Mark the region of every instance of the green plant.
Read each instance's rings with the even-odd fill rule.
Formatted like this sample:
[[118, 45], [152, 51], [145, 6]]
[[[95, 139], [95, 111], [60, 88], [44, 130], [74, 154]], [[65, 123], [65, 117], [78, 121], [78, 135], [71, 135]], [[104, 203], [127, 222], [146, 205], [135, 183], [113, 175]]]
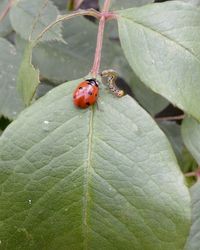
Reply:
[[[67, 5], [67, 1], [55, 0], [24, 0], [14, 1], [0, 3], [1, 16], [0, 39], [0, 113], [11, 121], [10, 125], [5, 129], [9, 122], [2, 118], [0, 122], [2, 134], [0, 138], [0, 249], [122, 249], [126, 250], [137, 249], [183, 249], [194, 250], [199, 249], [199, 198], [200, 188], [198, 180], [200, 158], [199, 154], [200, 120], [199, 103], [200, 89], [199, 85], [200, 75], [200, 10], [197, 1], [186, 3], [182, 1], [172, 1], [164, 3], [155, 3], [151, 0], [118, 1], [99, 1], [101, 11], [90, 9], [78, 10], [62, 15]], [[95, 77], [101, 82], [100, 70], [114, 68], [133, 90], [136, 100], [128, 95], [121, 98], [112, 95], [105, 86], [101, 84], [98, 104], [84, 110], [74, 108], [72, 95], [75, 88], [85, 77]], [[174, 117], [154, 119], [156, 114], [167, 106], [171, 102], [185, 113], [174, 120], [184, 119], [181, 125], [172, 121]], [[15, 35], [14, 46], [6, 38], [12, 29]], [[98, 25], [89, 21], [81, 16], [91, 16], [100, 21]], [[84, 1], [68, 1], [68, 7], [73, 8]], [[90, 70], [93, 54], [94, 61]]]

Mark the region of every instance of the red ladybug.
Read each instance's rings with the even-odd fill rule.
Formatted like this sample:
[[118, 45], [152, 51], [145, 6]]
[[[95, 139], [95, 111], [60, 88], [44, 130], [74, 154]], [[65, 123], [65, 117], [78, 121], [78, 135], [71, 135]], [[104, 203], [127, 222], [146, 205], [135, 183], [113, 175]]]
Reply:
[[84, 108], [83, 109], [88, 107], [91, 105], [95, 104], [96, 100], [97, 101], [99, 90], [99, 85], [96, 79], [87, 79], [79, 84], [74, 92], [73, 97], [73, 99], [74, 105], [80, 108]]

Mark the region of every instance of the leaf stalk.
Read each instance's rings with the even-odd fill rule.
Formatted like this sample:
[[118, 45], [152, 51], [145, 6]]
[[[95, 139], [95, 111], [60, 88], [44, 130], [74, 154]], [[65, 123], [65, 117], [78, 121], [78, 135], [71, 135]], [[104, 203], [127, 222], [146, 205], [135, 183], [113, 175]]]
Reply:
[[3, 11], [0, 15], [0, 22], [4, 19], [9, 12], [14, 2], [14, 0], [9, 0], [9, 1], [5, 7]]
[[107, 18], [109, 18], [109, 14], [108, 12], [110, 7], [111, 1], [112, 0], [105, 0], [104, 3], [103, 8], [101, 14], [101, 18], [100, 18], [98, 31], [97, 38], [96, 48], [93, 65], [91, 71], [92, 76], [95, 78], [96, 78], [99, 73], [100, 66], [101, 60], [102, 48], [103, 42], [103, 38], [105, 26], [105, 21], [106, 23]]

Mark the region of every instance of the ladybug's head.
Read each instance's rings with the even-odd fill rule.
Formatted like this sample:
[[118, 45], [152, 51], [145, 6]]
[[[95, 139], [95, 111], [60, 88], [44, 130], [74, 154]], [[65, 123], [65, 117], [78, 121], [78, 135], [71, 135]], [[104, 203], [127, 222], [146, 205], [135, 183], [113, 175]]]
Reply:
[[94, 78], [89, 79], [85, 80], [91, 85], [94, 86], [99, 87], [99, 85], [96, 79]]

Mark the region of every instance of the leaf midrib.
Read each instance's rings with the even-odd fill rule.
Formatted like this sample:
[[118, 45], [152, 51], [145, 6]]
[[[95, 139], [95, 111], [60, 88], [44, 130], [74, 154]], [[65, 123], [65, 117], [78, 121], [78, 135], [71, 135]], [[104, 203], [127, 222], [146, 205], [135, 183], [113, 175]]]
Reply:
[[83, 234], [84, 238], [83, 245], [83, 249], [86, 250], [88, 249], [88, 212], [89, 194], [89, 187], [91, 176], [92, 163], [91, 165], [92, 157], [92, 149], [93, 133], [93, 129], [94, 111], [94, 106], [92, 106], [91, 109], [91, 111], [89, 119], [89, 125], [88, 142], [87, 161], [86, 169], [84, 177], [84, 191], [83, 198], [84, 196], [83, 207]]
[[143, 24], [144, 23], [141, 23], [130, 18], [128, 17], [122, 16], [120, 17], [128, 20], [136, 24], [137, 25], [141, 26], [145, 29], [147, 29], [151, 31], [156, 33], [158, 35], [163, 37], [167, 40], [169, 40], [169, 41], [174, 43], [178, 46], [185, 50], [186, 51], [197, 60], [197, 61], [200, 65], [200, 59], [188, 48], [187, 48], [183, 45], [174, 40], [170, 37], [165, 34], [164, 34], [160, 32], [159, 32], [151, 27]]

